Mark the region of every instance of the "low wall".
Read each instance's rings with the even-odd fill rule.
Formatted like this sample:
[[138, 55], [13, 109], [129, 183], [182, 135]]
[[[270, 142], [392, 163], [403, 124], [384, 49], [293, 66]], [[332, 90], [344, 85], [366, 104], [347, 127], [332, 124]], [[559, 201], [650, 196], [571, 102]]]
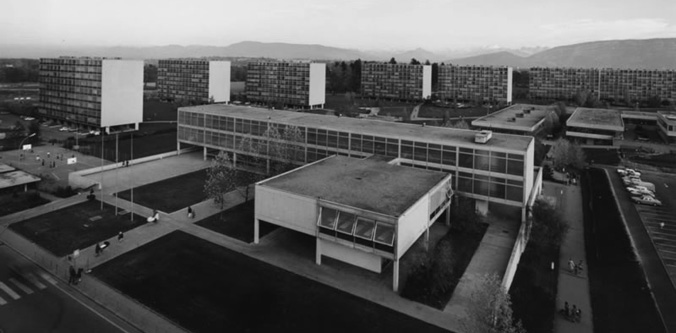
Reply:
[[503, 288], [508, 291], [510, 287], [518, 267], [519, 262], [522, 255], [526, 248], [527, 242], [527, 227], [528, 223], [522, 222], [519, 230], [518, 235], [513, 248], [507, 267], [503, 276], [502, 283]]
[[[86, 177], [85, 176], [122, 167], [123, 167], [122, 162], [112, 163], [101, 167], [97, 167], [73, 172], [68, 175], [69, 185], [73, 188], [88, 188], [92, 186], [100, 186], [99, 182]], [[154, 155], [132, 160], [128, 161], [130, 165], [138, 164], [148, 162], [182, 154], [194, 151], [196, 149], [192, 147], [166, 153]]]

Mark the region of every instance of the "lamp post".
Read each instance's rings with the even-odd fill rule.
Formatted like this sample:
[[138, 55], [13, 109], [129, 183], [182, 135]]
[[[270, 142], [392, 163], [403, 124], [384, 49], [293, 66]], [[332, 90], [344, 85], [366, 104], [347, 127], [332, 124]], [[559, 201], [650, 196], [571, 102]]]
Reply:
[[[21, 141], [18, 148], [19, 148], [19, 151], [22, 151], [22, 147], [24, 142], [29, 138], [33, 137], [37, 134], [35, 133], [33, 133], [31, 134], [25, 138], [21, 140]], [[20, 167], [21, 157], [20, 152], [19, 155], [19, 165]]]

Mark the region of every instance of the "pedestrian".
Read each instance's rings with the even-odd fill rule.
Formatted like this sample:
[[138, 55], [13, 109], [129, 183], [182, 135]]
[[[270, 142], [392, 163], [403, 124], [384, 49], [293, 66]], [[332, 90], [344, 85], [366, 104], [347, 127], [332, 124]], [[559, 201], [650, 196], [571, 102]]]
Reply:
[[100, 243], [97, 242], [95, 246], [95, 256], [99, 257], [98, 256], [100, 255], [101, 251]]
[[194, 212], [190, 206], [189, 205], [187, 214], [188, 218], [194, 218], [195, 215]]
[[664, 221], [663, 223], [662, 221], [660, 224], [660, 229], [663, 229], [665, 225]]
[[578, 262], [578, 264], [576, 266], [576, 270], [580, 272], [581, 273], [583, 269], [583, 261], [581, 258]]
[[50, 158], [50, 154], [51, 156], [50, 152], [47, 152], [47, 158]]
[[573, 258], [569, 258], [569, 263], [568, 261], [570, 271], [573, 272], [575, 271], [575, 264], [573, 260], [571, 259]]
[[69, 276], [68, 285], [73, 284], [75, 283], [76, 275], [77, 274], [75, 269], [73, 265], [70, 265], [69, 270]]
[[118, 238], [117, 236], [118, 242], [121, 242], [123, 240], [124, 236], [123, 232], [121, 230], [118, 234]]
[[574, 274], [577, 275], [578, 275], [579, 271], [579, 267], [578, 265], [574, 265]]
[[76, 275], [77, 281], [76, 279], [75, 284], [79, 284], [77, 283], [81, 282], [82, 273], [84, 269], [82, 268], [78, 268], [77, 271]]
[[576, 322], [580, 322], [581, 320], [581, 318], [582, 312], [580, 308], [579, 307], [575, 313], [575, 318]]
[[41, 164], [42, 164], [43, 167], [45, 164], [45, 160], [43, 159]]
[[569, 303], [566, 300], [564, 307], [564, 313], [566, 317], [569, 317], [570, 313]]
[[577, 314], [578, 310], [575, 304], [574, 306], [573, 304], [571, 314], [571, 318], [574, 322], [575, 319], [574, 316]]

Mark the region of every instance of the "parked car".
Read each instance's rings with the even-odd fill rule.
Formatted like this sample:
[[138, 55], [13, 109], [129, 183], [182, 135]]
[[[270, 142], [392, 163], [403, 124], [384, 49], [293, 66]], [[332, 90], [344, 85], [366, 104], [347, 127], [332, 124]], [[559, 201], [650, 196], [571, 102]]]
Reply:
[[626, 169], [619, 168], [616, 170], [617, 172], [620, 176], [626, 176], [627, 174], [627, 173]]
[[623, 177], [622, 180], [625, 185], [626, 186], [630, 186], [635, 185], [641, 182], [642, 181], [638, 178], [628, 177]]
[[624, 170], [626, 171], [628, 175], [631, 175], [635, 177], [640, 177], [641, 175], [642, 174], [638, 171], [634, 169], [630, 169], [628, 168]]
[[69, 131], [69, 128], [64, 126], [65, 127], [62, 127], [58, 130], [61, 132], [65, 132]]
[[656, 206], [660, 206], [662, 205], [661, 201], [653, 197], [649, 196], [636, 196], [631, 198], [634, 202], [640, 204]]
[[655, 193], [645, 188], [641, 189], [633, 187], [627, 187], [627, 191], [631, 193], [634, 196], [641, 196], [646, 195], [648, 196], [655, 197]]

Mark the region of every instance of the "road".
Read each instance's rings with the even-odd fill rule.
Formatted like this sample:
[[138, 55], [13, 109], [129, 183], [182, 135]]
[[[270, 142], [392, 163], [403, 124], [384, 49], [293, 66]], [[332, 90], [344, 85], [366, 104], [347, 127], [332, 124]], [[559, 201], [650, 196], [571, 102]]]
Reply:
[[53, 277], [26, 260], [5, 245], [0, 245], [0, 332], [4, 333], [21, 332], [65, 332], [71, 333], [84, 332], [120, 333], [129, 331], [124, 323], [112, 323], [91, 309], [97, 306], [92, 304], [86, 306], [75, 298], [64, 292], [64, 288], [69, 288]]

